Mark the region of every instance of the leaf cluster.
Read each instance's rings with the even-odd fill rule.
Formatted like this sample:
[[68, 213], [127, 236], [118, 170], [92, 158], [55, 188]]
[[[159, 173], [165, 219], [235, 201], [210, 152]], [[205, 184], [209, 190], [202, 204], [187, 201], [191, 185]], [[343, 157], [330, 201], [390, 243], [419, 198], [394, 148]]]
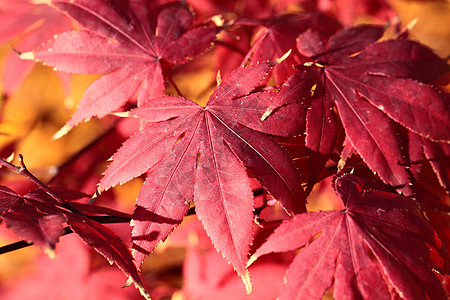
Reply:
[[[172, 234], [188, 215], [196, 214], [202, 228], [188, 242], [184, 278], [208, 286], [208, 294], [196, 294], [192, 284], [185, 283], [184, 293], [200, 299], [214, 294], [218, 284], [212, 279], [196, 278], [197, 272], [208, 272], [216, 258], [208, 252], [213, 246], [242, 280], [247, 293], [252, 293], [252, 278], [260, 284], [264, 277], [251, 271], [283, 273], [278, 268], [287, 268], [284, 283], [277, 283], [279, 299], [319, 299], [331, 291], [336, 299], [380, 298], [445, 299], [449, 267], [448, 248], [448, 223], [450, 180], [450, 100], [444, 86], [448, 84], [449, 65], [428, 47], [409, 39], [410, 29], [399, 24], [371, 25], [352, 26], [353, 17], [342, 12], [337, 0], [334, 15], [305, 1], [302, 12], [287, 9], [290, 1], [210, 1], [203, 7], [199, 1], [91, 0], [55, 0], [45, 2], [21, 1], [20, 27], [10, 20], [14, 8], [6, 6], [0, 16], [11, 23], [12, 32], [0, 32], [0, 42], [33, 25], [34, 43], [26, 45], [17, 44], [15, 51], [23, 62], [37, 61], [63, 72], [100, 75], [86, 90], [73, 115], [55, 135], [56, 139], [69, 135], [83, 122], [96, 118], [109, 127], [105, 134], [81, 150], [44, 183], [27, 170], [20, 155], [18, 167], [2, 158], [0, 165], [25, 177], [39, 189], [21, 194], [0, 185], [1, 220], [27, 244], [35, 244], [52, 256], [61, 235], [73, 232], [122, 271], [146, 298], [150, 298], [139, 273], [145, 258]], [[132, 215], [103, 207], [75, 202], [87, 194], [66, 189], [49, 188], [50, 184], [67, 182], [78, 177], [78, 187], [105, 199], [114, 187], [138, 178], [143, 180]], [[217, 74], [206, 89], [207, 99], [190, 99], [189, 89], [178, 83], [179, 78], [202, 72], [205, 68]], [[332, 177], [332, 187], [342, 209], [314, 211], [310, 208], [324, 183]], [[130, 222], [132, 226], [131, 248], [101, 222]], [[388, 19], [394, 12], [385, 2], [373, 0], [358, 9]], [[111, 154], [110, 163], [101, 178], [92, 177], [92, 168], [82, 167], [83, 163], [98, 166]], [[25, 73], [23, 68], [13, 80], [5, 81], [5, 94], [11, 95]], [[42, 37], [37, 34], [49, 25], [56, 35]], [[227, 279], [227, 265], [217, 275]], [[201, 236], [206, 242], [202, 253], [198, 240]], [[232, 9], [245, 2], [244, 11]], [[106, 156], [97, 147], [107, 147]], [[437, 179], [429, 185], [426, 176]], [[39, 13], [31, 17], [32, 7]], [[112, 134], [112, 143], [104, 140]], [[138, 129], [128, 128], [134, 122]]]

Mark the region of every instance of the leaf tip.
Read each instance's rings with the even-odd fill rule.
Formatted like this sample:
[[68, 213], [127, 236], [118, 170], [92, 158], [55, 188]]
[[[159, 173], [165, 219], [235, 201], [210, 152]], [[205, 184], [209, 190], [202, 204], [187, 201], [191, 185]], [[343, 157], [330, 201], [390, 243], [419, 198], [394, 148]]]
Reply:
[[53, 135], [52, 140], [57, 140], [64, 136], [65, 135], [70, 131], [71, 127], [66, 124]]
[[15, 153], [13, 152], [14, 153], [10, 153], [12, 154], [5, 159], [4, 160], [10, 163], [12, 163], [12, 162], [15, 157]]
[[272, 109], [271, 108], [267, 108], [263, 115], [261, 116], [260, 120], [263, 121], [269, 117], [272, 112]]
[[409, 31], [409, 32], [412, 31], [412, 30], [418, 22], [418, 18], [417, 17], [415, 18], [408, 23], [405, 27], [405, 29]]
[[250, 275], [247, 269], [246, 272], [240, 276], [245, 286], [247, 295], [249, 295], [252, 291], [252, 285]]
[[279, 58], [275, 60], [277, 64], [281, 63], [283, 61], [291, 54], [292, 50], [291, 48], [290, 50], [285, 53], [284, 55]]
[[21, 53], [19, 57], [24, 60], [36, 60], [36, 59], [33, 52], [29, 51], [31, 52], [27, 52]]
[[128, 111], [124, 112], [117, 112], [109, 113], [112, 115], [119, 117], [130, 117], [130, 112]]
[[51, 260], [55, 259], [56, 255], [55, 249], [53, 248], [46, 248], [44, 251], [44, 252]]
[[121, 287], [124, 288], [130, 286], [133, 282], [135, 286], [139, 291], [144, 298], [148, 300], [151, 300], [151, 297], [149, 293], [145, 289], [141, 283], [133, 279], [132, 276], [129, 276], [127, 282]]
[[213, 15], [215, 16], [211, 17], [211, 21], [218, 27], [223, 27], [224, 23], [225, 23], [224, 20], [221, 15]]
[[257, 258], [255, 255], [252, 255], [248, 261], [246, 265], [246, 269], [247, 268], [255, 262]]
[[222, 81], [220, 71], [219, 69], [216, 75], [216, 79], [217, 85], [218, 86], [220, 85]]

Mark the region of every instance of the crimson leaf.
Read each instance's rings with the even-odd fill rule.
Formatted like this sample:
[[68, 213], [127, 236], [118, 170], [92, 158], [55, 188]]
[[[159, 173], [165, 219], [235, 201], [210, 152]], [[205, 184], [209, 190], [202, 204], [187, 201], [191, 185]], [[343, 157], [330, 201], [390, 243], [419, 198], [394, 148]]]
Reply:
[[445, 142], [450, 141], [450, 105], [445, 93], [432, 85], [423, 83], [432, 81], [449, 70], [447, 64], [427, 48], [415, 42], [398, 39], [375, 43], [384, 32], [384, 28], [376, 26], [360, 26], [339, 31], [325, 42], [315, 32], [305, 32], [298, 41], [297, 45], [299, 52], [311, 58], [311, 62], [299, 67], [297, 73], [290, 77], [282, 88], [276, 102], [269, 107], [268, 112], [280, 105], [294, 101], [298, 97], [308, 97], [313, 86], [317, 84], [318, 97], [313, 97], [310, 110], [308, 114], [306, 147], [323, 155], [329, 155], [333, 151], [337, 133], [337, 121], [333, 104], [337, 107], [338, 114], [345, 130], [346, 137], [354, 148], [372, 170], [378, 174], [383, 181], [400, 189], [407, 194], [411, 194], [409, 174], [405, 168], [407, 162], [404, 158], [404, 152], [401, 148], [392, 121], [397, 122], [409, 130], [431, 140]]
[[313, 30], [319, 33], [324, 38], [328, 37], [337, 30], [340, 26], [337, 21], [324, 15], [316, 13], [307, 13], [305, 14], [291, 14], [283, 15], [265, 20], [250, 20], [244, 19], [237, 22], [238, 24], [249, 25], [258, 25], [262, 27], [252, 47], [254, 51], [251, 60], [253, 63], [275, 59], [280, 57], [291, 49], [293, 51], [289, 57], [279, 65], [275, 67], [274, 73], [276, 82], [281, 83], [285, 81], [294, 71], [291, 66], [305, 62], [307, 58], [297, 51], [295, 45], [295, 41], [299, 34], [307, 30]]
[[[0, 186], [0, 200], [2, 200], [1, 211], [8, 227], [12, 229], [16, 234], [25, 240], [39, 246], [52, 256], [58, 238], [62, 235], [65, 223], [69, 224], [73, 231], [80, 236], [83, 241], [105, 257], [111, 264], [114, 263], [129, 277], [128, 284], [134, 283], [144, 297], [149, 300], [150, 296], [143, 286], [129, 249], [117, 235], [105, 226], [91, 219], [82, 212], [76, 210], [70, 205], [56, 201], [55, 197], [66, 196], [65, 198], [77, 199], [85, 196], [85, 194], [68, 190], [58, 190], [58, 195], [53, 192], [54, 196], [49, 195], [50, 190], [44, 191], [40, 189], [32, 191], [21, 197], [8, 188]], [[119, 216], [128, 216], [105, 208], [88, 208], [84, 205], [76, 205], [89, 212], [100, 213], [112, 213]]]
[[32, 207], [28, 207], [22, 211], [11, 211], [4, 215], [6, 225], [18, 236], [22, 239], [43, 249], [50, 257], [54, 257], [54, 252], [55, 246], [60, 236], [63, 234], [66, 221], [66, 218], [60, 214], [46, 214], [38, 211]]
[[281, 290], [280, 299], [320, 299], [333, 284], [333, 295], [335, 299], [355, 298], [365, 298], [394, 299], [401, 297], [407, 299], [446, 299], [446, 295], [433, 269], [443, 269], [442, 262], [433, 261], [430, 257], [433, 250], [441, 250], [442, 245], [431, 227], [422, 217], [418, 205], [412, 200], [403, 196], [383, 191], [364, 191], [362, 180], [351, 174], [345, 174], [335, 180], [335, 188], [345, 205], [345, 209], [340, 211], [311, 212], [297, 215], [291, 220], [284, 221], [256, 252], [251, 261], [265, 254], [293, 250], [302, 248], [287, 271], [285, 286]]
[[30, 243], [32, 243], [41, 248], [50, 256], [54, 256], [55, 245], [63, 232], [66, 219], [62, 214], [37, 210], [35, 206], [31, 204], [12, 190], [4, 186], [0, 186], [0, 211], [2, 219], [4, 219], [6, 224], [17, 236]]
[[19, 195], [12, 190], [5, 186], [0, 186], [0, 216], [2, 216], [12, 208], [18, 203], [19, 203], [21, 199]]
[[157, 24], [155, 29], [152, 8], [146, 1], [134, 1], [126, 4], [122, 2], [108, 2], [101, 0], [78, 0], [74, 1], [54, 0], [53, 4], [61, 10], [67, 13], [85, 27], [85, 30], [60, 34], [36, 50], [22, 54], [22, 58], [33, 58], [64, 71], [76, 73], [108, 73], [97, 80], [88, 88], [76, 111], [67, 124], [62, 133], [83, 121], [95, 116], [102, 117], [119, 108], [137, 92], [138, 104], [142, 104], [145, 100], [162, 95], [164, 90], [164, 83], [162, 63], [178, 64], [204, 52], [215, 38], [218, 29], [212, 22], [195, 27], [193, 14], [183, 2], [174, 2], [163, 7], [157, 17]]
[[245, 275], [245, 264], [252, 234], [253, 204], [252, 192], [244, 165], [261, 183], [291, 214], [305, 211], [305, 199], [298, 173], [285, 151], [262, 132], [277, 135], [286, 136], [297, 133], [304, 126], [297, 116], [304, 114], [303, 105], [295, 104], [282, 109], [263, 123], [258, 119], [270, 101], [271, 92], [252, 92], [276, 63], [268, 62], [237, 69], [215, 89], [206, 107], [202, 107], [189, 100], [179, 97], [165, 97], [151, 100], [129, 113], [152, 124], [128, 139], [114, 156], [99, 185], [100, 190], [105, 190], [117, 184], [125, 182], [149, 170], [149, 174], [139, 193], [133, 224], [133, 245], [135, 261], [139, 266], [145, 255], [153, 249], [158, 241], [163, 240], [181, 221], [189, 207], [188, 203], [194, 199], [197, 214], [215, 246], [234, 267], [240, 275]]

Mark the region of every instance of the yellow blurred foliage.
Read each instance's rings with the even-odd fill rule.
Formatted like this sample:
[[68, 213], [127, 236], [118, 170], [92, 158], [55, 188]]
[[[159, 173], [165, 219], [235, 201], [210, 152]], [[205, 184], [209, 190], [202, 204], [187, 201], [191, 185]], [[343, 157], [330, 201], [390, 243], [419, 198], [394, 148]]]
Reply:
[[398, 13], [402, 24], [407, 24], [417, 18], [417, 23], [412, 29], [410, 38], [419, 41], [435, 50], [437, 54], [444, 58], [450, 56], [450, 1], [416, 1], [392, 0], [390, 3]]

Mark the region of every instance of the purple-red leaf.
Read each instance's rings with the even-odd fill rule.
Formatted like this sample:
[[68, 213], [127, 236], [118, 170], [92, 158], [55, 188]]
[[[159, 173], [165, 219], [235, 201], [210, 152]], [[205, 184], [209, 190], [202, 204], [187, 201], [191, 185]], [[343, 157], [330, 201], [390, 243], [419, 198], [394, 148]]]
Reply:
[[115, 3], [96, 0], [90, 1], [80, 0], [74, 1], [54, 0], [53, 4], [83, 25], [87, 29], [77, 32], [68, 32], [57, 36], [32, 52], [23, 54], [23, 58], [34, 58], [58, 69], [76, 73], [108, 73], [99, 79], [89, 87], [76, 112], [67, 125], [67, 129], [93, 117], [102, 117], [119, 108], [124, 104], [137, 92], [138, 105], [147, 100], [162, 95], [165, 88], [161, 64], [163, 60], [172, 63], [183, 63], [207, 50], [215, 38], [218, 28], [211, 23], [194, 27], [193, 14], [185, 3], [177, 2], [161, 7], [157, 20], [156, 28], [154, 28], [154, 20], [149, 16], [155, 13], [148, 8], [156, 9], [151, 5], [138, 2], [131, 3], [121, 2]]
[[[6, 213], [2, 213], [6, 223], [19, 237], [42, 248], [52, 256], [58, 238], [63, 234], [66, 222], [76, 234], [80, 236], [83, 241], [104, 256], [111, 264], [115, 263], [129, 278], [127, 283], [134, 283], [144, 297], [150, 299], [148, 292], [144, 289], [132, 256], [126, 244], [111, 230], [91, 219], [83, 213], [77, 211], [67, 202], [57, 201], [55, 197], [63, 197], [69, 199], [78, 199], [86, 196], [85, 194], [68, 190], [58, 189], [51, 196], [48, 192], [40, 189], [27, 193], [22, 199], [9, 188], [1, 187], [0, 196], [7, 196], [8, 200], [14, 199], [21, 200], [20, 205], [16, 205]], [[130, 216], [103, 208], [87, 208], [85, 204], [75, 205], [87, 212], [100, 213], [112, 213], [111, 216], [128, 217]]]
[[[306, 61], [306, 57], [296, 50], [295, 41], [299, 34], [311, 29], [315, 31], [320, 32], [322, 37], [328, 37], [341, 26], [335, 20], [324, 15], [315, 13], [308, 13], [306, 14], [295, 14], [281, 15], [275, 18], [259, 21], [250, 20], [250, 25], [257, 24], [263, 26], [253, 46], [254, 50], [251, 60], [251, 62], [255, 63], [269, 60], [273, 60], [282, 56], [291, 49], [294, 52], [282, 63], [275, 67], [275, 76], [277, 83], [283, 83], [294, 71], [293, 66]], [[245, 19], [237, 23], [247, 24]]]
[[66, 221], [66, 218], [60, 214], [47, 214], [37, 211], [33, 206], [25, 206], [22, 211], [13, 211], [9, 212], [4, 215], [6, 225], [18, 236], [24, 240], [41, 248], [51, 256], [55, 256], [53, 252], [56, 244], [60, 236], [63, 234]]
[[287, 136], [303, 130], [304, 124], [298, 117], [304, 114], [303, 105], [296, 103], [283, 108], [262, 123], [259, 119], [271, 100], [271, 92], [253, 92], [275, 63], [269, 62], [238, 69], [219, 85], [213, 93], [207, 106], [202, 107], [182, 97], [164, 97], [147, 102], [140, 107], [131, 111], [131, 115], [153, 123], [126, 141], [114, 156], [99, 185], [101, 191], [150, 171], [139, 195], [133, 230], [134, 254], [139, 265], [146, 253], [152, 251], [158, 241], [163, 240], [181, 221], [190, 201], [194, 200], [197, 213], [215, 246], [242, 276], [246, 276], [245, 264], [252, 236], [253, 198], [245, 167], [250, 171], [275, 198], [292, 214], [305, 211], [305, 200], [298, 173], [285, 151], [261, 131], [276, 135]]
[[0, 216], [1, 216], [16, 205], [21, 199], [14, 191], [5, 186], [0, 186]]
[[326, 42], [313, 32], [307, 32], [301, 35], [297, 43], [298, 52], [310, 55], [312, 61], [298, 67], [298, 71], [284, 84], [279, 95], [269, 107], [268, 112], [272, 111], [277, 107], [296, 100], [301, 97], [307, 97], [314, 86], [315, 92], [311, 101], [311, 108], [308, 113], [306, 146], [314, 151], [327, 156], [332, 152], [336, 141], [337, 123], [335, 119], [335, 105], [348, 140], [369, 167], [380, 176], [383, 181], [397, 188], [406, 194], [412, 193], [409, 185], [411, 181], [410, 175], [405, 168], [410, 162], [405, 159], [393, 121], [397, 122], [409, 130], [431, 140], [447, 143], [450, 139], [450, 107], [446, 93], [428, 83], [446, 73], [448, 69], [447, 64], [426, 47], [408, 40], [391, 40], [375, 43], [385, 30], [380, 26], [359, 26], [339, 31]]
[[432, 261], [431, 256], [432, 249], [441, 250], [441, 245], [433, 230], [423, 218], [416, 203], [410, 199], [399, 195], [381, 191], [367, 191], [363, 189], [363, 182], [352, 174], [346, 174], [335, 180], [335, 188], [345, 205], [345, 209], [341, 211], [312, 212], [295, 216], [292, 220], [284, 221], [256, 252], [251, 260], [269, 253], [301, 249], [288, 270], [285, 284], [281, 291], [279, 299], [320, 299], [332, 285], [334, 299], [361, 298], [394, 299], [401, 297], [408, 299], [446, 299], [445, 293], [433, 269], [442, 269], [442, 262]]
[[129, 278], [128, 284], [134, 283], [141, 293], [146, 299], [150, 299], [150, 296], [143, 286], [136, 267], [133, 262], [132, 256], [128, 248], [116, 234], [106, 227], [86, 217], [72, 214], [68, 214], [68, 223], [74, 232], [78, 234], [83, 241], [105, 257], [111, 264], [115, 263]]

